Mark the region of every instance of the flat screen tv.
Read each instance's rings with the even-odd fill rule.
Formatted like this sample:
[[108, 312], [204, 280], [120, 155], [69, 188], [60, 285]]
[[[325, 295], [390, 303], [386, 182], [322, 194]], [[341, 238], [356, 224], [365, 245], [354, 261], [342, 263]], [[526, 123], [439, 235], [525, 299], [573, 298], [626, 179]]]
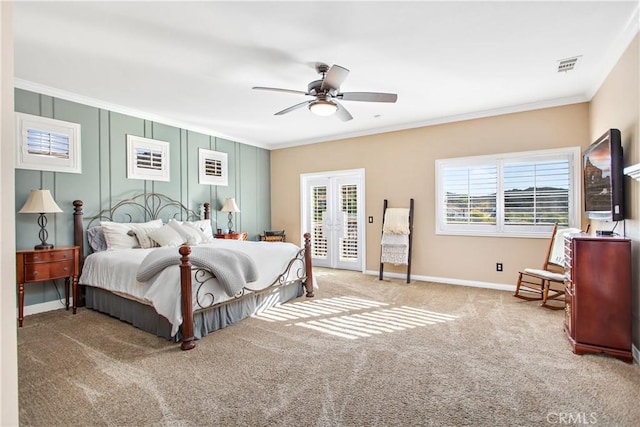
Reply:
[[584, 151], [583, 156], [584, 195], [585, 214], [588, 218], [607, 221], [619, 221], [624, 219], [623, 157], [623, 151], [621, 141], [621, 135], [619, 129], [610, 129], [599, 138]]

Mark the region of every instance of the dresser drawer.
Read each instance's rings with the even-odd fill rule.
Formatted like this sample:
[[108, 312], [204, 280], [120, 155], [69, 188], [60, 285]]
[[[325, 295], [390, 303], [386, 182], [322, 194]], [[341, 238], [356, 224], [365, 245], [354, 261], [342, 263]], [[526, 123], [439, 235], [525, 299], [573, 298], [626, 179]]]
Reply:
[[55, 261], [72, 260], [74, 255], [74, 249], [69, 249], [67, 250], [46, 250], [29, 252], [24, 255], [24, 260], [25, 264], [45, 262]]
[[25, 281], [35, 281], [68, 277], [72, 275], [74, 271], [73, 260], [68, 260], [66, 261], [62, 261], [39, 264], [35, 263], [30, 265], [25, 265]]

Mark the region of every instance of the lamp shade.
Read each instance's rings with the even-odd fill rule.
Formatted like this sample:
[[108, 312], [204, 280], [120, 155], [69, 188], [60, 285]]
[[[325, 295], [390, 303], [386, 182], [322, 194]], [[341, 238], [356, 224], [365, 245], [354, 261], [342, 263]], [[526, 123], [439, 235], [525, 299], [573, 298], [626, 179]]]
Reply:
[[240, 212], [239, 208], [236, 203], [234, 198], [227, 198], [222, 208], [221, 207], [221, 212]]
[[22, 208], [17, 213], [56, 213], [63, 212], [52, 197], [49, 190], [40, 189], [38, 190], [31, 190], [29, 197]]

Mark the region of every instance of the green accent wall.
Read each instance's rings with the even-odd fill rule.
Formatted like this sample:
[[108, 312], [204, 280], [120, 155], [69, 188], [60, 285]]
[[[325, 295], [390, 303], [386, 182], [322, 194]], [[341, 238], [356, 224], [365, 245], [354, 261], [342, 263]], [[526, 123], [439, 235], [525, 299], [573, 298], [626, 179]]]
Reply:
[[[83, 208], [85, 217], [91, 216], [121, 200], [142, 193], [158, 192], [178, 201], [190, 209], [199, 211], [205, 201], [211, 204], [212, 227], [226, 229], [228, 221], [227, 214], [219, 211], [227, 197], [235, 197], [241, 212], [234, 214], [234, 229], [249, 232], [249, 240], [258, 240], [258, 234], [270, 227], [270, 152], [264, 149], [192, 131], [28, 91], [15, 89], [15, 111], [81, 124], [81, 174], [15, 169], [15, 196], [16, 212], [22, 207], [32, 189], [49, 189], [63, 213], [47, 215], [49, 237], [47, 241], [57, 246], [73, 245], [73, 201], [78, 199], [84, 202]], [[170, 182], [132, 179], [126, 177], [126, 134], [170, 142]], [[212, 186], [198, 183], [198, 148], [202, 148], [228, 153], [228, 186]], [[55, 286], [53, 282], [31, 283], [25, 286], [25, 306], [64, 299], [64, 285], [61, 279]], [[37, 214], [16, 214], [16, 249], [30, 249], [39, 242]]]

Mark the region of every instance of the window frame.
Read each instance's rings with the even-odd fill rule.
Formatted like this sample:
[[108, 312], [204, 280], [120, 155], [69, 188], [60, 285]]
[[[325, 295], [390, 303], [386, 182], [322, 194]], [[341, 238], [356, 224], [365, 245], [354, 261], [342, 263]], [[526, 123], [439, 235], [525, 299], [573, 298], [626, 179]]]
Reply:
[[[199, 184], [226, 186], [228, 185], [228, 155], [227, 153], [210, 150], [202, 148], [198, 148], [199, 166]], [[221, 176], [209, 175], [205, 172], [207, 168], [206, 163], [210, 160], [220, 162], [221, 168]]]
[[[16, 147], [15, 168], [22, 169], [69, 173], [81, 173], [81, 126], [80, 124], [39, 116], [16, 112], [15, 114], [16, 122]], [[41, 154], [33, 154], [28, 152], [28, 138], [27, 134], [29, 129], [33, 129], [47, 133], [56, 133], [66, 135], [69, 141], [68, 150], [68, 158], [65, 159]]]
[[[567, 147], [563, 148], [528, 151], [443, 159], [435, 160], [435, 214], [436, 218], [435, 231], [436, 235], [451, 235], [497, 237], [522, 237], [547, 238], [553, 226], [531, 225], [513, 225], [505, 224], [504, 187], [504, 164], [520, 160], [535, 162], [546, 159], [555, 159], [566, 158], [569, 162], [569, 208], [568, 227], [575, 228], [581, 228], [581, 184], [582, 160], [580, 147]], [[496, 220], [496, 224], [447, 224], [445, 216], [444, 187], [444, 178], [443, 173], [446, 168], [479, 166], [482, 165], [497, 165]]]
[[[132, 135], [127, 135], [127, 179], [133, 179], [163, 181], [167, 182], [170, 181], [170, 170], [169, 143], [165, 141], [161, 141]], [[139, 148], [160, 151], [162, 160], [161, 168], [156, 170], [147, 168], [142, 168], [137, 166], [137, 157], [136, 153]]]

